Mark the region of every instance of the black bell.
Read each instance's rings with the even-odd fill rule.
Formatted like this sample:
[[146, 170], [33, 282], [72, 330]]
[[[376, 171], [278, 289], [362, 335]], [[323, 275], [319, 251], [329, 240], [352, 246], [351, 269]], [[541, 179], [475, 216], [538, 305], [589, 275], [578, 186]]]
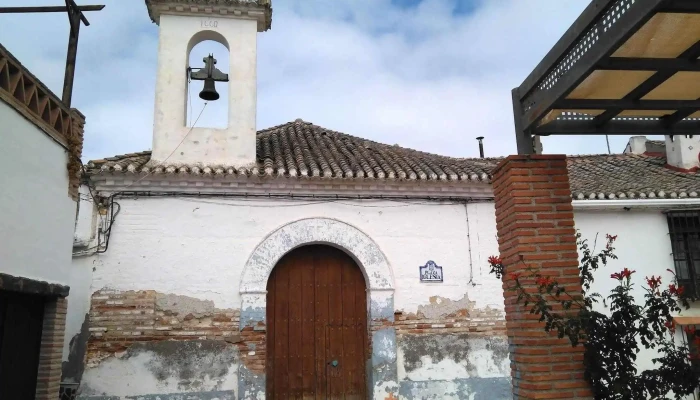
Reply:
[[202, 90], [199, 95], [200, 98], [206, 101], [213, 101], [218, 100], [220, 96], [215, 88], [215, 82], [213, 78], [206, 78], [204, 81], [204, 86]]
[[205, 66], [197, 71], [191, 71], [191, 68], [187, 68], [190, 72], [190, 79], [195, 80], [204, 80], [204, 85], [203, 89], [198, 96], [205, 101], [214, 101], [219, 99], [220, 97], [215, 88], [215, 82], [229, 82], [228, 74], [225, 74], [215, 68], [216, 60], [211, 53], [209, 56], [203, 59]]

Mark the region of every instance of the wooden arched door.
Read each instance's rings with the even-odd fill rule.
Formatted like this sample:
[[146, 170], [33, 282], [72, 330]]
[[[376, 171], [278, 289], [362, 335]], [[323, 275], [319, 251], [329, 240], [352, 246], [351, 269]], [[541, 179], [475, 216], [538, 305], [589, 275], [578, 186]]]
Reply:
[[284, 256], [273, 270], [267, 285], [267, 322], [266, 399], [366, 399], [366, 363], [368, 348], [366, 285], [362, 271], [347, 254], [331, 246], [311, 245], [296, 249]]

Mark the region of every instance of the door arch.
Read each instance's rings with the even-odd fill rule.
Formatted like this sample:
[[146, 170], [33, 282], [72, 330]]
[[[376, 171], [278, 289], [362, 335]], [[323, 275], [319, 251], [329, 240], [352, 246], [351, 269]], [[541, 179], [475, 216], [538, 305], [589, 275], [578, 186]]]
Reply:
[[272, 399], [324, 399], [328, 398], [367, 399], [366, 364], [369, 354], [367, 291], [367, 286], [361, 269], [349, 255], [339, 249], [325, 245], [309, 245], [295, 249], [283, 256], [273, 269], [267, 284], [267, 301], [266, 316], [267, 324], [266, 397]]

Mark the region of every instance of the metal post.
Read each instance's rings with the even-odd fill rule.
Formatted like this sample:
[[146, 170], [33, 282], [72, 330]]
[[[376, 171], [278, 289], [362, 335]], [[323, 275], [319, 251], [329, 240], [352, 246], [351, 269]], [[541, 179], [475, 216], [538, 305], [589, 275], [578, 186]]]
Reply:
[[519, 155], [534, 154], [535, 152], [532, 136], [529, 131], [523, 130], [522, 117], [523, 116], [520, 96], [518, 87], [512, 90], [513, 112], [516, 136], [517, 150]]

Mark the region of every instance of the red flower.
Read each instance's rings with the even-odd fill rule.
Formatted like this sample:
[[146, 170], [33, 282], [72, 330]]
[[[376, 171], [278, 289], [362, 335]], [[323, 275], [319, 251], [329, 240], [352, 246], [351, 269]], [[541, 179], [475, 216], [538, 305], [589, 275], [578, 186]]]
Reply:
[[673, 333], [675, 333], [676, 325], [675, 321], [672, 319], [670, 319], [666, 321], [664, 325]]
[[684, 329], [687, 335], [692, 336], [690, 335], [694, 336], [696, 332], [696, 328], [693, 326], [686, 326]]
[[684, 288], [682, 287], [676, 287], [676, 285], [675, 284], [671, 284], [670, 286], [669, 284], [669, 292], [673, 295], [678, 296], [680, 297], [684, 292]]
[[661, 277], [654, 277], [652, 274], [651, 278], [647, 277], [646, 278], [647, 283], [652, 290], [652, 291], [657, 289], [660, 286], [661, 282]]
[[500, 257], [496, 256], [490, 256], [488, 259], [489, 264], [494, 265], [498, 265], [502, 264], [502, 260]]
[[617, 273], [611, 274], [611, 278], [619, 280], [621, 280], [624, 278], [630, 278], [632, 274], [636, 272], [636, 270], [630, 270], [626, 267], [624, 270], [619, 273]]
[[555, 283], [549, 276], [545, 277], [541, 276], [536, 279], [536, 283], [540, 286], [549, 286]]
[[509, 276], [512, 280], [516, 280], [520, 278], [521, 273], [510, 273]]
[[606, 239], [611, 242], [614, 242], [617, 238], [618, 236], [616, 235], [612, 236], [614, 235], [606, 234]]

